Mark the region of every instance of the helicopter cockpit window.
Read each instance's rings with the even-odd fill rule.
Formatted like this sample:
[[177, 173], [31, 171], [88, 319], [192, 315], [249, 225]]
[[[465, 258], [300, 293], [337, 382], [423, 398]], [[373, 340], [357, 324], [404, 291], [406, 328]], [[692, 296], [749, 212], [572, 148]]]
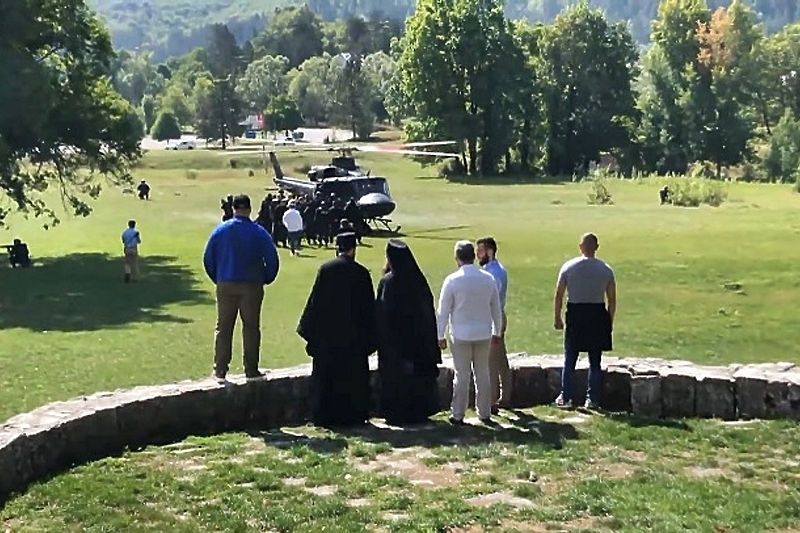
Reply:
[[388, 184], [384, 178], [367, 178], [369, 179], [359, 180], [355, 183], [357, 183], [358, 190], [361, 195], [376, 193], [383, 194], [388, 196], [389, 194]]
[[334, 157], [332, 160], [332, 165], [336, 167], [342, 168], [349, 171], [353, 171], [357, 168], [354, 157]]

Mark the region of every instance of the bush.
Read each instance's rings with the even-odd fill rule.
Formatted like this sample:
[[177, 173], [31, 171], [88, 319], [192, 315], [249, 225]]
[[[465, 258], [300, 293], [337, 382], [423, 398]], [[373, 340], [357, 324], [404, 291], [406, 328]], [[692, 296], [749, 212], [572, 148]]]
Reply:
[[255, 173], [251, 168], [248, 172], [248, 177], [254, 177], [255, 175]]
[[196, 179], [198, 174], [196, 170], [190, 169], [189, 169], [185, 171], [185, 175], [186, 179], [192, 180]]
[[180, 138], [182, 134], [180, 126], [176, 117], [171, 113], [167, 111], [160, 113], [152, 127], [150, 133], [152, 138], [158, 141], [161, 141]]
[[238, 167], [238, 160], [234, 158], [232, 158], [229, 160], [229, 164], [230, 168], [235, 169]]
[[721, 182], [702, 178], [689, 177], [673, 179], [668, 185], [670, 193], [671, 204], [682, 207], [698, 207], [704, 204], [714, 207], [719, 207], [727, 198], [727, 192]]
[[606, 185], [604, 180], [593, 180], [591, 183], [591, 187], [589, 192], [587, 195], [587, 203], [590, 205], [612, 205], [613, 203], [611, 192]]

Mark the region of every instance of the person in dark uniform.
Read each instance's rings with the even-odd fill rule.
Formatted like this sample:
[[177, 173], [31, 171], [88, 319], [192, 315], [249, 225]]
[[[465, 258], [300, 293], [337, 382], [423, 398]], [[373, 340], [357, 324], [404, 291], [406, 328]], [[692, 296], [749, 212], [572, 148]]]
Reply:
[[670, 203], [670, 195], [669, 191], [668, 186], [665, 185], [662, 189], [659, 190], [659, 193], [661, 204], [662, 205], [669, 203]]
[[440, 410], [437, 379], [439, 374], [438, 364], [442, 362], [438, 339], [436, 317], [433, 294], [409, 247], [401, 240], [392, 239], [387, 243], [386, 252], [387, 263], [385, 273], [378, 286], [376, 298], [376, 312], [378, 332], [378, 355], [381, 386], [381, 410], [388, 423], [394, 425], [410, 424], [423, 422]]
[[288, 231], [286, 227], [283, 223], [283, 216], [288, 209], [287, 204], [285, 200], [280, 200], [273, 213], [273, 220], [274, 226], [273, 233], [273, 237], [276, 243], [280, 243], [282, 247], [287, 248], [288, 235]]
[[149, 200], [149, 194], [151, 189], [149, 185], [145, 180], [141, 180], [140, 184], [137, 186], [138, 198], [141, 200]]
[[318, 272], [296, 331], [306, 342], [306, 352], [312, 359], [312, 382], [313, 423], [323, 427], [339, 427], [365, 424], [369, 416], [371, 396], [370, 392], [368, 356], [377, 350], [377, 340], [374, 309], [375, 303], [372, 281], [368, 270], [356, 261], [356, 239], [353, 233], [339, 235], [336, 240], [338, 256], [322, 265]]
[[272, 202], [273, 198], [271, 193], [269, 193], [262, 202], [257, 217], [256, 222], [264, 228], [271, 235], [273, 230], [272, 217]]
[[304, 233], [307, 245], [310, 246], [316, 239], [316, 232], [314, 216], [316, 207], [315, 202], [306, 198], [303, 201], [300, 211], [304, 224]]
[[221, 199], [221, 208], [223, 212], [222, 221], [224, 222], [233, 218], [234, 214], [233, 209], [233, 196], [229, 195], [226, 199]]
[[[558, 330], [565, 330], [564, 342], [565, 358], [562, 374], [561, 394], [556, 400], [556, 407], [571, 408], [573, 404], [573, 394], [572, 379], [579, 353], [587, 351], [590, 363], [586, 408], [593, 409], [599, 408], [602, 382], [601, 357], [603, 352], [612, 350], [612, 334], [616, 308], [616, 288], [614, 272], [609, 265], [595, 256], [599, 245], [598, 237], [590, 232], [582, 236], [579, 246], [581, 255], [566, 262], [560, 270], [554, 300], [554, 327]], [[565, 292], [568, 298], [565, 322], [561, 317]]]
[[15, 238], [11, 245], [4, 245], [9, 255], [9, 263], [12, 268], [22, 267], [23, 268], [27, 268], [31, 266], [30, 255], [28, 245], [17, 238]]
[[324, 243], [326, 247], [330, 244], [331, 240], [329, 216], [328, 204], [325, 200], [321, 200], [315, 212], [315, 221], [317, 232], [317, 239], [321, 247]]
[[331, 240], [338, 234], [341, 219], [344, 218], [344, 210], [340, 202], [332, 195], [331, 201], [329, 205], [328, 215], [329, 227], [329, 233]]
[[350, 198], [344, 208], [344, 214], [347, 219], [352, 225], [357, 236], [358, 243], [360, 244], [363, 237], [366, 233], [366, 224], [359, 208], [354, 200]]

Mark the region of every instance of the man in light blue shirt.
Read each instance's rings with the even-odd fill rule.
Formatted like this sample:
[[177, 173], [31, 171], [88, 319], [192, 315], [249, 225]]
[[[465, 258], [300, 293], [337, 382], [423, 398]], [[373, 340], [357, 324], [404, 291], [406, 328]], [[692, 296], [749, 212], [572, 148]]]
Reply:
[[500, 334], [500, 341], [492, 345], [490, 355], [490, 377], [492, 389], [492, 413], [496, 415], [501, 407], [506, 408], [510, 406], [511, 396], [511, 375], [505, 342], [505, 333], [507, 325], [507, 318], [505, 309], [508, 279], [506, 268], [496, 259], [497, 247], [496, 240], [492, 237], [486, 237], [477, 240], [477, 255], [480, 265], [493, 276], [498, 290], [502, 312], [502, 328]]
[[124, 250], [125, 266], [124, 282], [128, 284], [131, 280], [136, 281], [138, 277], [138, 245], [141, 244], [141, 238], [139, 230], [136, 229], [136, 220], [129, 220], [127, 228], [122, 233], [121, 238]]

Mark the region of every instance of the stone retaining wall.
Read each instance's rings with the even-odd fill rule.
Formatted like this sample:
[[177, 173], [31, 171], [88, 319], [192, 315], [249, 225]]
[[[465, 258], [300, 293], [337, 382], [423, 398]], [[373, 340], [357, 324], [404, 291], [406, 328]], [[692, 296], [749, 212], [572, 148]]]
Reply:
[[[0, 427], [0, 506], [13, 493], [24, 490], [31, 482], [45, 478], [77, 464], [117, 454], [127, 449], [137, 450], [151, 444], [164, 444], [179, 441], [190, 435], [207, 435], [250, 428], [304, 423], [310, 418], [309, 391], [310, 364], [297, 367], [272, 371], [264, 381], [246, 383], [242, 377], [231, 377], [231, 384], [220, 385], [210, 379], [100, 393], [48, 405], [10, 419]], [[700, 417], [725, 419], [784, 418], [800, 420], [800, 369], [788, 363], [712, 367], [695, 365], [689, 362], [657, 359], [634, 359], [605, 357], [602, 407], [612, 411], [627, 411], [635, 415], [651, 417]], [[512, 405], [519, 408], [551, 403], [559, 394], [562, 357], [513, 354], [510, 358], [513, 377]], [[441, 409], [448, 409], [452, 390], [452, 360], [444, 360], [439, 379]], [[580, 360], [575, 377], [575, 397], [580, 398], [586, 386], [588, 369], [585, 360]], [[373, 371], [373, 382], [377, 393], [377, 375]]]

